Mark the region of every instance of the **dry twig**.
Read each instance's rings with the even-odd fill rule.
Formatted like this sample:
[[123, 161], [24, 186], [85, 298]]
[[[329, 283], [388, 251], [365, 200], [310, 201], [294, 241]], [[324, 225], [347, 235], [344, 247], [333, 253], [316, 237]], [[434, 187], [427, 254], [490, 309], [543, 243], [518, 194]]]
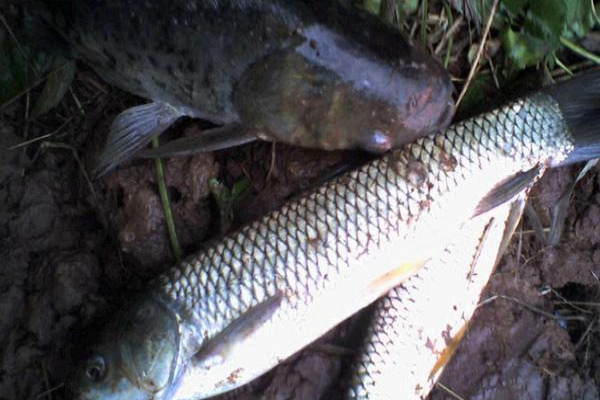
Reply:
[[486, 24], [477, 53], [472, 65], [465, 83], [458, 98], [456, 102], [456, 107], [458, 107], [467, 91], [469, 87], [472, 80], [477, 72], [480, 60], [483, 53], [492, 22], [498, 6], [499, 0], [494, 0], [491, 11]]

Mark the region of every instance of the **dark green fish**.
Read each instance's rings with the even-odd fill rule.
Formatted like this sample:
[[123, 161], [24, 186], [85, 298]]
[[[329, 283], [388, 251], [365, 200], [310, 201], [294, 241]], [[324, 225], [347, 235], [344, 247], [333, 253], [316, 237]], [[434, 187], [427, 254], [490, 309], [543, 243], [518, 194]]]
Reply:
[[92, 354], [78, 370], [71, 383], [80, 400], [198, 400], [234, 389], [261, 375], [415, 273], [454, 237], [465, 223], [522, 193], [547, 168], [600, 156], [600, 72], [581, 76], [515, 101], [493, 111], [450, 127], [445, 132], [429, 135], [326, 183], [236, 232], [219, 239], [156, 279], [139, 299], [123, 307], [90, 350]]
[[380, 153], [446, 126], [453, 115], [452, 88], [448, 74], [433, 58], [410, 45], [400, 32], [375, 17], [333, 1], [303, 0], [135, 0], [121, 1], [78, 0], [57, 0], [35, 7], [37, 19], [58, 34], [66, 44], [65, 51], [92, 67], [108, 82], [154, 102], [127, 110], [116, 119], [100, 162], [100, 171], [108, 170], [142, 147], [181, 116], [199, 117], [228, 126], [205, 138], [184, 140], [166, 148], [177, 155], [199, 146], [209, 150], [259, 137], [303, 146], [330, 149], [360, 148]]

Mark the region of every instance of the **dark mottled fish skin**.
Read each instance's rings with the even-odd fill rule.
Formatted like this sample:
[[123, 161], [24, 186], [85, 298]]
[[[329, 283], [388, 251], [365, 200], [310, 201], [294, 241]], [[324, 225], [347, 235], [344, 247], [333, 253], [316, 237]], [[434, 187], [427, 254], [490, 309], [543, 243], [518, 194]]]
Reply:
[[[574, 78], [563, 85], [525, 97], [483, 115], [456, 124], [444, 132], [429, 135], [328, 182], [245, 227], [214, 242], [157, 278], [138, 303], [125, 307], [114, 321], [131, 320], [131, 324], [113, 323], [107, 326], [101, 339], [91, 347], [94, 354], [71, 381], [81, 400], [145, 399], [198, 400], [231, 390], [261, 375], [409, 277], [447, 244], [467, 221], [518, 195], [516, 187], [526, 188], [546, 168], [600, 154], [598, 125], [585, 125], [584, 120], [596, 122], [600, 105], [600, 73]], [[564, 93], [577, 92], [586, 99], [567, 109]]]
[[83, 1], [60, 1], [60, 10], [54, 9], [55, 15], [64, 16], [66, 37], [71, 46], [74, 55], [92, 67], [110, 83], [143, 97], [161, 101], [176, 107], [183, 107], [190, 115], [209, 119], [219, 123], [240, 122], [231, 100], [236, 82], [249, 65], [262, 58], [276, 47], [284, 48], [297, 40], [284, 23], [291, 15], [265, 14], [267, 6], [258, 0], [253, 2], [132, 0], [120, 1], [87, 0]]
[[453, 114], [452, 89], [448, 74], [435, 60], [409, 44], [400, 32], [375, 17], [332, 1], [301, 0], [130, 0], [124, 1], [62, 0], [49, 3], [54, 26], [70, 44], [74, 56], [92, 67], [109, 82], [132, 93], [174, 107], [178, 114], [204, 118], [217, 123], [242, 123], [251, 127], [263, 138], [325, 149], [358, 148], [381, 152], [446, 126]]

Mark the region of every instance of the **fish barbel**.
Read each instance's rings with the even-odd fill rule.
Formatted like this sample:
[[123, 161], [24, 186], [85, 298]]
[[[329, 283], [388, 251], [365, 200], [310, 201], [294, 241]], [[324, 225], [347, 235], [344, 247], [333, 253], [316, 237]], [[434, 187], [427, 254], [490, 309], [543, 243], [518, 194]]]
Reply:
[[334, 179], [247, 226], [212, 243], [156, 279], [138, 300], [123, 308], [106, 328], [72, 383], [81, 400], [145, 399], [201, 399], [231, 390], [256, 378], [328, 331], [343, 320], [377, 299], [418, 271], [425, 262], [444, 248], [465, 222], [515, 197], [548, 168], [600, 155], [599, 137], [596, 131], [600, 120], [600, 72], [584, 75], [517, 100], [488, 113], [456, 124], [442, 133], [429, 135]]
[[377, 302], [360, 354], [353, 367], [347, 398], [353, 400], [417, 400], [426, 398], [460, 341], [477, 306], [481, 293], [516, 226], [520, 218], [525, 201], [525, 195], [520, 195], [514, 202], [506, 203], [467, 222], [444, 250], [430, 261], [414, 276]]
[[63, 0], [48, 2], [29, 0], [36, 21], [64, 42], [64, 52], [89, 65], [109, 83], [154, 102], [124, 111], [115, 121], [99, 164], [100, 173], [106, 171], [123, 161], [182, 116], [200, 117], [225, 126], [198, 138], [188, 138], [168, 148], [176, 154], [183, 154], [198, 147], [208, 151], [238, 140], [240, 144], [257, 135], [262, 138], [322, 149], [362, 148], [374, 152], [381, 152], [447, 126], [453, 114], [452, 87], [447, 71], [435, 60], [424, 52], [410, 45], [401, 32], [374, 16], [334, 1], [306, 0], [129, 0], [125, 1]]

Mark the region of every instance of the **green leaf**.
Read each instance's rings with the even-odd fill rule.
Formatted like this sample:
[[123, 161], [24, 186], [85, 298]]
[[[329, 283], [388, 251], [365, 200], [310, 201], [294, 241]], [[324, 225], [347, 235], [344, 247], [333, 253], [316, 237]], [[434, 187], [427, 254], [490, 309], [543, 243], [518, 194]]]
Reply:
[[239, 202], [247, 193], [251, 185], [251, 184], [250, 180], [246, 179], [242, 179], [234, 183], [234, 184], [231, 191], [231, 200], [234, 204], [235, 203]]
[[410, 15], [415, 12], [418, 8], [419, 4], [419, 0], [405, 0], [403, 1], [397, 1], [397, 8], [399, 15], [403, 15], [405, 16]]
[[220, 214], [220, 218], [221, 232], [224, 233], [228, 231], [233, 223], [234, 211], [235, 206], [240, 202], [247, 193], [252, 183], [247, 179], [243, 179], [235, 182], [231, 190], [216, 178], [214, 178], [209, 181], [210, 190], [218, 206]]
[[565, 35], [572, 33], [577, 37], [585, 36], [589, 30], [593, 27], [595, 22], [594, 19], [592, 6], [592, 2], [588, 0], [572, 0], [570, 1], [566, 1], [565, 26], [563, 33]]
[[374, 14], [378, 15], [379, 13], [380, 8], [381, 4], [381, 0], [364, 0], [362, 3], [362, 8]]
[[502, 3], [501, 3], [508, 13], [514, 18], [516, 17], [524, 11], [525, 7], [529, 2], [529, 0], [503, 0]]
[[472, 81], [456, 113], [460, 116], [465, 116], [465, 113], [468, 113], [474, 110], [480, 110], [482, 104], [486, 104], [488, 98], [488, 94], [493, 92], [495, 89], [494, 81], [490, 73], [478, 73]]
[[528, 66], [534, 65], [543, 59], [548, 54], [549, 48], [548, 44], [542, 40], [524, 32], [522, 33], [513, 31], [511, 28], [506, 28], [501, 34], [501, 41], [507, 57], [516, 69], [522, 69]]
[[53, 64], [51, 75], [49, 76], [43, 89], [36, 101], [36, 102], [31, 113], [31, 118], [36, 118], [44, 114], [59, 104], [74, 78], [75, 74], [75, 62], [59, 59], [57, 59]]
[[48, 68], [52, 59], [43, 53], [35, 52], [29, 48], [23, 46], [19, 47], [12, 39], [6, 38], [0, 45], [0, 106], [14, 99], [15, 96], [32, 87], [41, 76]]
[[556, 42], [558, 38], [561, 34], [565, 25], [565, 19], [567, 8], [564, 0], [531, 0], [531, 5], [527, 15], [526, 28], [535, 36], [546, 39], [552, 39]]

